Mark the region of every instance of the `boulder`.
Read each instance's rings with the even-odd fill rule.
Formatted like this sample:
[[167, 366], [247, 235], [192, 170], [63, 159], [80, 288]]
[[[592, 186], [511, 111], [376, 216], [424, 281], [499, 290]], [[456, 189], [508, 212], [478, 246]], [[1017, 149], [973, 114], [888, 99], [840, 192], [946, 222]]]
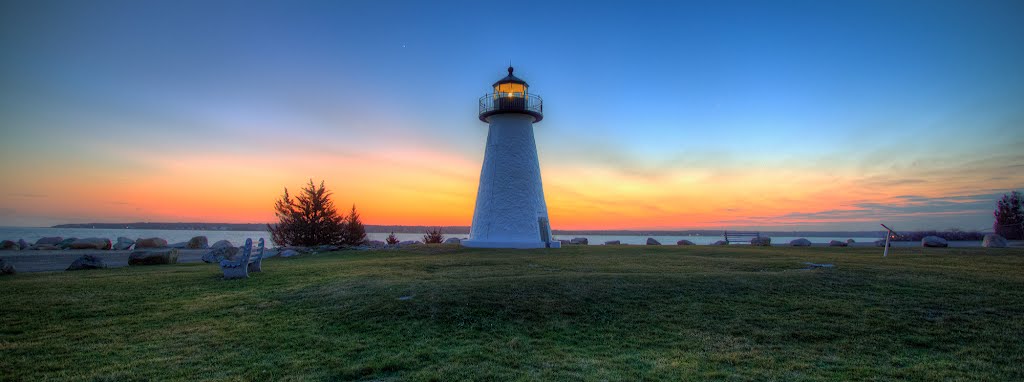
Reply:
[[135, 249], [152, 248], [162, 248], [167, 247], [167, 241], [161, 238], [154, 237], [152, 238], [141, 238], [136, 240], [135, 245]]
[[23, 239], [19, 239], [18, 242], [17, 241], [20, 250], [24, 250], [28, 248], [29, 246], [29, 244]]
[[590, 244], [587, 238], [583, 237], [578, 237], [570, 240], [570, 244], [586, 245]]
[[206, 236], [197, 236], [191, 238], [187, 243], [186, 248], [191, 249], [205, 249], [209, 247], [208, 240]]
[[789, 242], [790, 246], [800, 247], [804, 247], [811, 246], [812, 243], [807, 239], [803, 238], [799, 238], [791, 241]]
[[829, 242], [829, 246], [832, 247], [845, 247], [849, 245], [845, 242], [844, 242], [837, 240], [832, 240]]
[[655, 239], [653, 238], [648, 237], [646, 241], [646, 245], [661, 245], [661, 243]]
[[563, 240], [561, 239], [557, 241], [563, 246], [572, 244], [570, 240]]
[[301, 253], [292, 249], [287, 249], [282, 251], [279, 254], [280, 257], [292, 257], [297, 256]]
[[77, 238], [66, 238], [58, 244], [56, 245], [61, 249], [66, 249], [70, 248], [71, 244], [77, 240]]
[[753, 246], [771, 246], [771, 241], [770, 237], [756, 237], [751, 239], [750, 244]]
[[166, 247], [178, 249], [187, 249], [188, 242], [178, 242], [176, 243], [172, 243], [167, 245]]
[[934, 236], [927, 236], [922, 239], [921, 243], [923, 247], [948, 247], [948, 242], [944, 239], [940, 237]]
[[83, 238], [76, 240], [70, 244], [69, 248], [74, 249], [85, 249], [108, 250], [113, 246], [110, 240], [105, 238]]
[[855, 240], [851, 238], [852, 239], [847, 239], [846, 242], [848, 244], [854, 244], [855, 242]]
[[4, 259], [0, 257], [0, 275], [13, 275], [17, 273], [15, 267]]
[[33, 245], [28, 248], [30, 250], [60, 250], [61, 248], [55, 245], [46, 244], [43, 244], [39, 245]]
[[70, 271], [79, 270], [99, 269], [106, 268], [106, 266], [102, 259], [96, 256], [90, 255], [83, 255], [74, 261], [66, 270]]
[[230, 241], [226, 240], [221, 240], [216, 242], [209, 248], [213, 249], [217, 249], [221, 248], [234, 247], [232, 243]]
[[610, 240], [612, 241], [607, 241], [603, 243], [606, 245], [620, 245], [622, 241], [618, 240]]
[[728, 242], [724, 240], [719, 240], [712, 244], [713, 245], [729, 245], [729, 242]]
[[45, 237], [38, 239], [35, 243], [35, 245], [51, 245], [56, 246], [60, 244], [64, 239], [61, 237]]
[[314, 246], [314, 251], [317, 252], [326, 252], [337, 251], [341, 249], [341, 247], [334, 245], [320, 245], [315, 247]]
[[15, 242], [10, 240], [2, 240], [4, 241], [0, 241], [0, 250], [18, 250], [20, 249], [19, 244]]
[[687, 240], [683, 239], [685, 240], [681, 240], [677, 241], [677, 245], [695, 245], [695, 243], [691, 241]]
[[403, 241], [399, 243], [399, 246], [411, 245], [418, 244], [423, 244], [419, 241], [414, 241], [410, 240], [408, 241]]
[[444, 241], [445, 244], [460, 244], [461, 242], [462, 241], [458, 238], [451, 237], [453, 238], [449, 238]]
[[241, 250], [237, 247], [232, 247], [230, 246], [226, 247], [220, 246], [222, 247], [215, 248], [204, 254], [201, 259], [207, 263], [218, 263], [222, 260], [231, 259]]
[[135, 251], [130, 254], [128, 264], [131, 265], [148, 265], [173, 264], [177, 262], [177, 249], [171, 248], [172, 249], [154, 250], [147, 250]]
[[982, 247], [991, 248], [1004, 248], [1008, 246], [1007, 240], [1003, 237], [997, 234], [986, 234], [983, 239], [982, 243]]
[[130, 239], [126, 237], [118, 237], [116, 243], [114, 243], [112, 248], [115, 250], [126, 250], [130, 249], [135, 243], [135, 241]]

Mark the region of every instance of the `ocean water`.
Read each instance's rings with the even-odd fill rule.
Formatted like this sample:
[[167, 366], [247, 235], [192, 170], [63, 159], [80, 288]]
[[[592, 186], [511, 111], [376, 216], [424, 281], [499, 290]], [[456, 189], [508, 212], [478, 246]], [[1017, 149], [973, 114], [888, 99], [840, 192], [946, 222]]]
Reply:
[[[211, 244], [220, 240], [228, 240], [235, 245], [241, 245], [247, 237], [256, 241], [263, 237], [268, 243], [272, 243], [269, 232], [263, 231], [190, 230], [112, 229], [68, 228], [1, 227], [0, 228], [0, 240], [14, 240], [23, 239], [31, 244], [43, 237], [59, 236], [65, 238], [74, 237], [78, 238], [95, 237], [107, 238], [113, 241], [122, 236], [132, 239], [156, 237], [162, 238], [171, 243], [184, 242], [195, 236], [206, 236]], [[644, 245], [649, 236], [664, 245], [674, 245], [678, 240], [687, 239], [699, 245], [707, 245], [723, 239], [721, 236], [651, 236], [629, 235], [554, 235], [554, 239], [569, 240], [575, 237], [586, 237], [591, 245], [600, 245], [607, 241], [619, 240], [623, 244]], [[813, 243], [827, 243], [832, 240], [845, 241], [852, 238], [857, 242], [872, 242], [882, 237], [821, 237], [810, 236], [804, 237]], [[422, 241], [423, 234], [415, 233], [395, 233], [400, 241]], [[798, 237], [772, 237], [772, 244], [784, 244]], [[389, 233], [367, 233], [369, 239], [384, 241]], [[444, 237], [466, 238], [469, 234], [452, 234]]]

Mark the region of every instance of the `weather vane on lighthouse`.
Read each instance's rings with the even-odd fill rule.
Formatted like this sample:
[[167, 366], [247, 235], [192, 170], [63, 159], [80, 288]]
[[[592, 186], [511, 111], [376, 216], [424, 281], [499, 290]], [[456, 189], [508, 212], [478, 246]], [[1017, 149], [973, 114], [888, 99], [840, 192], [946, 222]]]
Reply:
[[543, 104], [540, 96], [528, 92], [528, 83], [513, 75], [513, 67], [509, 66], [507, 76], [493, 84], [493, 93], [484, 95], [479, 101], [479, 119], [489, 124], [488, 134], [470, 235], [462, 244], [469, 247], [504, 248], [530, 248], [559, 247], [560, 243], [552, 238], [533, 129], [533, 124], [543, 119]]

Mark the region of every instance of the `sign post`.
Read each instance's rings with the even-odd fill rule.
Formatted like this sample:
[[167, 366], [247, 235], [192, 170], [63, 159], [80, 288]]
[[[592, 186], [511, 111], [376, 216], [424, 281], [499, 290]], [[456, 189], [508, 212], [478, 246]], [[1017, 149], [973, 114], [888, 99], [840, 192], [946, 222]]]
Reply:
[[890, 244], [890, 239], [894, 236], [892, 235], [897, 234], [892, 229], [883, 224], [880, 225], [885, 228], [887, 231], [884, 251], [883, 252], [883, 257], [887, 257], [888, 252]]

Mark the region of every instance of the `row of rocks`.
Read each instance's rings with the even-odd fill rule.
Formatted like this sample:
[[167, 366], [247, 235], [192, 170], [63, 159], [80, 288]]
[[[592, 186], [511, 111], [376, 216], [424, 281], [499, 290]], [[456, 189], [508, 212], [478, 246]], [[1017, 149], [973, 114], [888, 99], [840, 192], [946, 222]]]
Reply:
[[41, 238], [34, 244], [29, 244], [22, 239], [17, 242], [6, 240], [0, 241], [0, 250], [53, 250], [76, 249], [111, 250], [123, 250], [153, 248], [203, 249], [209, 248], [206, 236], [196, 236], [185, 242], [168, 244], [166, 240], [156, 237], [133, 240], [126, 237], [118, 237], [115, 243], [105, 238], [79, 238], [45, 237]]

